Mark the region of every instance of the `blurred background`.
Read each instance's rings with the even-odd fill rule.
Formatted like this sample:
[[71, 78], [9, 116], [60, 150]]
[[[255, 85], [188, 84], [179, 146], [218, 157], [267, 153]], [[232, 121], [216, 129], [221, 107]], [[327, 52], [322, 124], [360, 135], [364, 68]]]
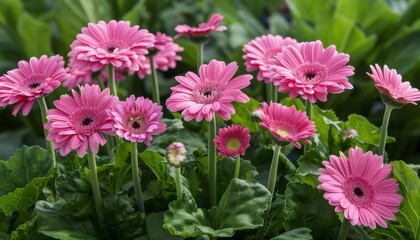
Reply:
[[[400, 73], [405, 81], [410, 81], [414, 87], [420, 88], [420, 0], [266, 0], [262, 1], [248, 0], [139, 0], [0, 0], [0, 75], [16, 67], [19, 60], [28, 60], [31, 56], [52, 55], [59, 54], [67, 59], [71, 44], [84, 26], [91, 22], [96, 23], [100, 20], [127, 20], [154, 33], [158, 31], [174, 36], [174, 27], [179, 24], [186, 24], [194, 26], [201, 22], [206, 22], [212, 13], [219, 12], [225, 17], [222, 24], [228, 27], [227, 31], [213, 34], [209, 42], [205, 47], [205, 63], [213, 58], [229, 62], [238, 61], [241, 73], [245, 73], [242, 46], [256, 37], [269, 33], [284, 36], [290, 36], [300, 41], [322, 40], [324, 47], [331, 44], [336, 45], [338, 52], [348, 53], [357, 73], [350, 79], [355, 88], [338, 95], [330, 95], [327, 103], [317, 104], [324, 109], [332, 108], [344, 122], [351, 113], [362, 114], [377, 126], [381, 125], [384, 106], [372, 81], [366, 74], [371, 63], [386, 64]], [[393, 111], [389, 128], [389, 134], [398, 140], [386, 147], [390, 159], [416, 163], [420, 163], [420, 107], [411, 105]], [[21, 116], [13, 117], [11, 113], [12, 107], [0, 109], [0, 159], [7, 159], [22, 144], [31, 145], [35, 144], [44, 145], [39, 107], [35, 104], [28, 117]], [[186, 37], [175, 41], [186, 49], [181, 55], [183, 59], [174, 70], [159, 74], [162, 94], [167, 97], [170, 93], [169, 87], [175, 85], [174, 77], [196, 68], [196, 48]], [[120, 94], [124, 96], [130, 93], [151, 96], [151, 79], [139, 80], [136, 75], [127, 77], [120, 84]], [[264, 100], [264, 84], [255, 80], [246, 91], [252, 97], [260, 101]], [[64, 87], [47, 97], [49, 106], [61, 95], [68, 92]]]

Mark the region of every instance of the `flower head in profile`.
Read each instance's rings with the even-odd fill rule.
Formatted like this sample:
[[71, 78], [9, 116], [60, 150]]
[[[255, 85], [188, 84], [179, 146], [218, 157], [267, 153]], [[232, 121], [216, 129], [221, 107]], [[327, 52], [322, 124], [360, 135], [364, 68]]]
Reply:
[[159, 106], [147, 98], [141, 97], [136, 98], [133, 94], [124, 101], [118, 101], [114, 103], [112, 107], [108, 112], [110, 116], [112, 116], [115, 121], [114, 129], [115, 129], [117, 135], [131, 142], [142, 142], [149, 146], [152, 139], [152, 135], [160, 134], [166, 130], [166, 124], [160, 121], [163, 115], [162, 110], [162, 106]]
[[319, 169], [321, 173], [320, 177], [318, 178], [321, 183], [318, 188], [326, 191], [323, 197], [328, 200], [330, 205], [335, 206], [335, 212], [344, 212], [344, 217], [350, 220], [351, 225], [363, 225], [375, 229], [376, 223], [385, 228], [387, 227], [387, 219], [396, 221], [396, 214], [402, 201], [402, 196], [398, 194], [398, 184], [395, 179], [389, 179], [392, 169], [392, 164], [383, 164], [382, 156], [375, 155], [371, 152], [364, 153], [362, 149], [357, 147], [354, 149], [350, 149], [348, 158], [341, 151], [339, 156], [330, 155], [330, 161], [323, 161], [325, 168]]
[[286, 144], [290, 142], [294, 144], [296, 148], [301, 148], [299, 141], [303, 141], [310, 144], [311, 143], [308, 138], [316, 135], [315, 131], [315, 127], [313, 122], [309, 120], [305, 113], [296, 109], [295, 106], [288, 107], [282, 105], [278, 103], [271, 103], [269, 105], [263, 101], [262, 106], [264, 114], [260, 118], [261, 120], [260, 125], [268, 130], [276, 144], [281, 145]]
[[354, 68], [348, 64], [349, 60], [349, 55], [341, 53], [337, 53], [336, 48], [333, 44], [325, 49], [320, 41], [301, 43], [298, 47], [292, 46], [288, 46], [280, 53], [269, 60], [271, 65], [269, 73], [270, 79], [278, 88], [279, 92], [289, 92], [291, 99], [299, 96], [314, 103], [318, 100], [325, 102], [329, 93], [334, 94], [342, 93], [345, 89], [351, 89], [354, 87], [348, 82], [348, 77], [354, 74]]
[[237, 62], [233, 62], [227, 65], [222, 61], [213, 60], [208, 64], [204, 64], [200, 66], [199, 72], [199, 76], [192, 72], [188, 72], [185, 76], [178, 76], [174, 78], [180, 83], [176, 86], [171, 88], [173, 92], [166, 102], [168, 109], [173, 112], [181, 111], [186, 121], [190, 121], [194, 119], [199, 122], [204, 118], [210, 122], [216, 112], [223, 120], [229, 120], [231, 115], [236, 112], [231, 102], [235, 101], [243, 103], [249, 101], [248, 96], [240, 90], [249, 85], [252, 78], [251, 74], [246, 74], [238, 76], [232, 79], [238, 68]]
[[180, 25], [176, 26], [175, 31], [179, 33], [179, 34], [174, 37], [178, 38], [182, 36], [188, 36], [192, 38], [204, 38], [208, 37], [209, 34], [215, 31], [223, 31], [227, 29], [225, 26], [220, 26], [219, 23], [223, 20], [223, 16], [217, 13], [212, 15], [208, 23], [200, 23], [198, 27], [193, 27], [183, 24], [185, 25]]
[[148, 52], [147, 48], [154, 47], [154, 36], [144, 29], [139, 30], [139, 26], [131, 27], [129, 21], [117, 21], [113, 20], [108, 23], [100, 20], [98, 24], [89, 23], [88, 27], [84, 27], [81, 34], [77, 34], [77, 39], [71, 45], [71, 51], [68, 55], [74, 59], [74, 65], [78, 67], [82, 67], [86, 65], [90, 66], [92, 71], [97, 71], [110, 63], [117, 68], [122, 67], [134, 71], [138, 71], [141, 65], [141, 61], [145, 59], [145, 56]]
[[416, 101], [420, 101], [420, 91], [416, 88], [412, 88], [409, 81], [402, 82], [402, 78], [400, 74], [399, 75], [395, 69], [389, 69], [387, 65], [383, 66], [383, 71], [378, 64], [375, 64], [375, 67], [371, 65], [372, 74], [368, 73], [369, 77], [374, 81], [376, 88], [380, 91], [382, 100], [386, 103], [391, 103], [395, 107], [401, 107], [406, 104], [410, 103], [416, 105]]
[[69, 76], [66, 80], [63, 81], [63, 86], [67, 88], [68, 89], [72, 89], [78, 86], [78, 85], [91, 84], [93, 83], [93, 73], [89, 65], [78, 66], [74, 67], [73, 58], [69, 58], [69, 66], [68, 70]]
[[48, 110], [47, 118], [48, 120], [44, 127], [50, 131], [47, 139], [52, 141], [55, 149], [59, 148], [62, 156], [66, 155], [72, 150], [77, 150], [78, 157], [84, 157], [88, 148], [94, 153], [98, 153], [99, 145], [103, 146], [106, 142], [105, 137], [101, 134], [113, 134], [112, 129], [114, 122], [108, 115], [107, 111], [118, 98], [111, 96], [108, 87], [103, 92], [98, 85], [86, 85], [80, 87], [80, 94], [72, 89], [72, 96], [67, 95], [63, 95], [53, 103], [57, 108]]
[[184, 144], [180, 142], [174, 142], [170, 144], [167, 149], [167, 157], [168, 161], [172, 166], [179, 167], [183, 162], [186, 158], [186, 150]]
[[244, 45], [243, 50], [246, 53], [243, 57], [245, 60], [246, 71], [251, 71], [258, 70], [257, 80], [264, 80], [267, 84], [270, 79], [268, 74], [270, 66], [269, 59], [281, 52], [283, 47], [290, 45], [298, 47], [298, 43], [296, 40], [289, 37], [284, 38], [281, 36], [274, 36], [270, 34], [268, 35], [264, 35], [253, 40]]
[[21, 109], [24, 116], [28, 115], [32, 107], [35, 100], [48, 94], [60, 86], [61, 82], [70, 76], [64, 68], [64, 62], [62, 57], [57, 55], [50, 57], [43, 55], [39, 59], [34, 57], [30, 58], [29, 62], [23, 60], [18, 63], [18, 68], [8, 71], [6, 75], [0, 77], [0, 106], [5, 107], [9, 105], [15, 104], [12, 114], [16, 116]]
[[219, 151], [219, 154], [225, 157], [230, 157], [228, 156], [236, 157], [239, 155], [245, 155], [245, 151], [250, 145], [250, 135], [248, 129], [239, 125], [232, 125], [225, 128], [219, 129], [218, 133], [214, 141], [216, 146]]

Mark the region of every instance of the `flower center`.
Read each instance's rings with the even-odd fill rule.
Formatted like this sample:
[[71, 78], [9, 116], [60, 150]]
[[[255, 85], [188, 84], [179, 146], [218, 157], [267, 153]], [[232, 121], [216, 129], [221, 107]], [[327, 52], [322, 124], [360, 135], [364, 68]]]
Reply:
[[27, 86], [31, 89], [35, 89], [41, 85], [37, 80], [36, 82], [31, 83]]
[[210, 104], [215, 102], [219, 100], [223, 95], [223, 90], [220, 86], [216, 86], [216, 84], [212, 83], [203, 83], [203, 84], [192, 91], [192, 100], [198, 103], [205, 104]]
[[316, 84], [322, 82], [326, 80], [328, 76], [328, 69], [324, 64], [320, 64], [320, 63], [315, 62], [313, 63], [305, 63], [297, 67], [294, 71], [294, 75], [300, 80], [305, 83], [310, 84]]
[[142, 116], [138, 116], [134, 117], [130, 117], [127, 124], [132, 131], [136, 133], [138, 133], [143, 132], [146, 125], [146, 119]]
[[276, 133], [277, 133], [282, 137], [286, 137], [290, 134], [289, 133], [287, 130], [280, 128], [277, 130], [276, 129]]
[[88, 126], [93, 123], [93, 121], [91, 117], [87, 117], [82, 120], [82, 125], [84, 126]]
[[77, 133], [89, 136], [90, 135], [98, 130], [99, 127], [106, 121], [107, 117], [106, 112], [100, 111], [95, 107], [79, 107], [75, 112], [70, 115], [69, 119], [69, 124]]
[[241, 141], [240, 143], [239, 139], [235, 138], [230, 138], [227, 143], [227, 148], [232, 151], [234, 151], [238, 150], [241, 146]]
[[116, 48], [117, 47], [108, 47], [107, 49], [108, 53], [113, 53]]
[[359, 177], [350, 177], [343, 185], [343, 187], [344, 193], [347, 199], [354, 205], [358, 207], [369, 207], [372, 203], [374, 199], [375, 195], [375, 193], [369, 182]]
[[364, 195], [363, 190], [358, 187], [357, 186], [354, 190], [354, 194], [355, 194], [359, 197], [363, 197]]

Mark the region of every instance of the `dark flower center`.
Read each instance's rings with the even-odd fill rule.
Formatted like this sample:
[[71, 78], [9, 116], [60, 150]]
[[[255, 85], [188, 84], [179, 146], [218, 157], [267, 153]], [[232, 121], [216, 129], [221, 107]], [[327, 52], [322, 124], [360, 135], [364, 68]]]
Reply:
[[108, 47], [107, 51], [110, 53], [113, 53], [116, 48], [114, 47]]
[[208, 97], [212, 96], [212, 90], [210, 89], [206, 89], [203, 93], [204, 96]]
[[82, 120], [82, 125], [84, 126], [88, 126], [94, 121], [89, 117], [85, 118]]
[[316, 73], [310, 72], [309, 72], [305, 74], [306, 79], [311, 80], [316, 77]]
[[359, 197], [363, 197], [364, 196], [364, 192], [358, 187], [357, 186], [354, 190], [354, 194], [355, 194]]
[[140, 128], [140, 124], [136, 121], [132, 123], [131, 126], [133, 129], [139, 129]]
[[34, 89], [40, 86], [41, 84], [38, 82], [34, 82], [30, 84], [27, 86], [31, 89]]

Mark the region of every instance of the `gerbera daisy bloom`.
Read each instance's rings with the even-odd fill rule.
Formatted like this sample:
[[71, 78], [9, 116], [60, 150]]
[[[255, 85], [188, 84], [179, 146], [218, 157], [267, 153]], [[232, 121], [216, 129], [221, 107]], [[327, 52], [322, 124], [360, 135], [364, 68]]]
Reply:
[[47, 118], [49, 121], [44, 127], [50, 131], [47, 139], [52, 141], [55, 149], [59, 148], [62, 156], [67, 155], [71, 150], [76, 149], [79, 157], [83, 157], [86, 153], [88, 147], [95, 155], [99, 149], [99, 144], [103, 146], [107, 142], [103, 134], [113, 135], [112, 129], [114, 121], [108, 116], [107, 111], [117, 98], [110, 95], [110, 91], [107, 87], [102, 93], [99, 85], [86, 85], [80, 87], [80, 94], [72, 89], [72, 96], [67, 95], [62, 95], [59, 100], [54, 101], [54, 105], [58, 108], [48, 110]]
[[5, 107], [9, 105], [16, 104], [12, 113], [15, 117], [21, 108], [24, 116], [29, 114], [35, 100], [48, 94], [60, 86], [62, 80], [66, 80], [69, 76], [64, 68], [64, 62], [62, 57], [57, 55], [50, 57], [43, 55], [38, 59], [34, 57], [30, 58], [29, 62], [23, 60], [18, 62], [18, 68], [7, 72], [8, 73], [0, 78], [0, 106]]
[[401, 75], [397, 73], [396, 69], [389, 69], [387, 65], [383, 66], [383, 71], [377, 63], [375, 66], [370, 65], [373, 74], [367, 73], [370, 78], [374, 81], [376, 88], [380, 91], [382, 100], [387, 103], [391, 102], [394, 107], [400, 107], [403, 105], [410, 103], [416, 105], [416, 101], [420, 101], [420, 91], [416, 88], [412, 88], [409, 81], [403, 83]]
[[267, 84], [269, 81], [268, 73], [269, 69], [269, 59], [277, 54], [282, 52], [282, 47], [290, 45], [297, 47], [298, 43], [296, 40], [289, 37], [284, 38], [281, 36], [274, 36], [270, 34], [268, 35], [264, 35], [253, 40], [244, 45], [243, 50], [246, 54], [242, 57], [245, 61], [246, 70], [249, 71], [259, 70], [257, 77], [258, 80], [264, 80]]
[[125, 102], [119, 101], [115, 102], [108, 113], [114, 118], [115, 122], [114, 128], [117, 135], [131, 142], [142, 142], [149, 146], [152, 139], [152, 135], [160, 134], [166, 130], [166, 124], [160, 121], [163, 115], [162, 110], [162, 106], [158, 106], [157, 104], [146, 98], [142, 97], [137, 98], [133, 95], [129, 96]]
[[175, 31], [179, 33], [179, 34], [174, 37], [178, 38], [182, 36], [188, 36], [192, 38], [197, 38], [208, 37], [209, 34], [215, 31], [223, 31], [227, 29], [225, 26], [219, 26], [219, 23], [223, 20], [223, 16], [218, 13], [214, 13], [211, 17], [208, 23], [200, 23], [198, 27], [191, 27], [187, 25], [180, 25], [176, 26]]
[[219, 129], [218, 133], [214, 141], [216, 146], [219, 151], [219, 154], [224, 156], [226, 158], [230, 156], [235, 157], [239, 155], [245, 155], [245, 151], [250, 145], [250, 137], [249, 130], [239, 125], [232, 125], [225, 128]]
[[186, 157], [186, 150], [184, 144], [183, 144], [180, 142], [174, 142], [170, 144], [167, 149], [167, 157], [169, 162], [172, 166], [179, 167]]
[[182, 114], [187, 122], [193, 119], [199, 122], [204, 118], [210, 122], [216, 112], [223, 120], [229, 120], [231, 115], [236, 112], [231, 102], [235, 101], [244, 103], [250, 100], [245, 93], [241, 92], [241, 89], [247, 87], [252, 79], [252, 75], [248, 74], [241, 75], [232, 79], [238, 68], [237, 62], [233, 62], [227, 65], [223, 61], [211, 60], [209, 64], [204, 64], [199, 67], [199, 76], [192, 72], [188, 72], [185, 76], [178, 76], [174, 78], [181, 84], [171, 88], [172, 92], [171, 96], [167, 99], [166, 104], [169, 110], [173, 112], [183, 110]]
[[97, 71], [110, 63], [117, 68], [122, 67], [134, 71], [138, 71], [141, 65], [141, 61], [145, 59], [145, 56], [148, 52], [147, 48], [154, 47], [154, 36], [144, 29], [139, 30], [139, 26], [131, 27], [129, 21], [117, 21], [113, 20], [108, 23], [101, 21], [97, 24], [89, 23], [88, 27], [84, 27], [81, 34], [77, 34], [77, 39], [71, 45], [71, 51], [68, 55], [74, 59], [74, 64], [78, 66], [82, 66], [86, 65], [90, 66], [92, 71]]
[[273, 82], [280, 92], [289, 92], [291, 99], [299, 96], [314, 103], [318, 100], [326, 102], [328, 93], [337, 94], [342, 92], [346, 89], [352, 89], [353, 87], [348, 81], [348, 77], [354, 74], [354, 68], [348, 64], [349, 60], [349, 55], [341, 53], [337, 53], [335, 45], [331, 45], [325, 49], [320, 41], [301, 43], [298, 47], [292, 46], [286, 46], [283, 51], [269, 60], [271, 65], [269, 73], [271, 82]]
[[286, 144], [290, 142], [294, 144], [296, 148], [301, 148], [299, 141], [303, 141], [311, 145], [311, 142], [308, 138], [316, 135], [315, 131], [315, 127], [313, 122], [309, 120], [305, 113], [296, 109], [295, 106], [288, 107], [282, 105], [278, 103], [273, 103], [273, 102], [269, 105], [263, 101], [262, 106], [264, 114], [260, 117], [261, 121], [259, 124], [270, 132], [272, 138], [278, 145], [282, 145]]
[[63, 86], [69, 89], [72, 89], [79, 85], [84, 84], [91, 84], [93, 81], [93, 73], [90, 68], [90, 66], [86, 65], [75, 67], [74, 68], [73, 58], [69, 58], [69, 65], [68, 72], [70, 76], [67, 79], [63, 81]]
[[382, 156], [374, 155], [371, 151], [364, 153], [361, 148], [356, 147], [356, 149], [349, 149], [349, 157], [346, 157], [341, 151], [339, 157], [334, 155], [330, 156], [330, 161], [323, 161], [325, 168], [319, 169], [321, 174], [318, 179], [321, 183], [318, 188], [326, 191], [323, 197], [328, 200], [331, 205], [335, 206], [335, 212], [344, 212], [344, 216], [348, 219], [352, 225], [363, 225], [375, 229], [376, 223], [385, 228], [387, 227], [387, 219], [396, 221], [395, 213], [397, 213], [402, 200], [402, 196], [398, 194], [398, 185], [396, 179], [389, 179], [392, 169], [392, 164], [382, 164]]

